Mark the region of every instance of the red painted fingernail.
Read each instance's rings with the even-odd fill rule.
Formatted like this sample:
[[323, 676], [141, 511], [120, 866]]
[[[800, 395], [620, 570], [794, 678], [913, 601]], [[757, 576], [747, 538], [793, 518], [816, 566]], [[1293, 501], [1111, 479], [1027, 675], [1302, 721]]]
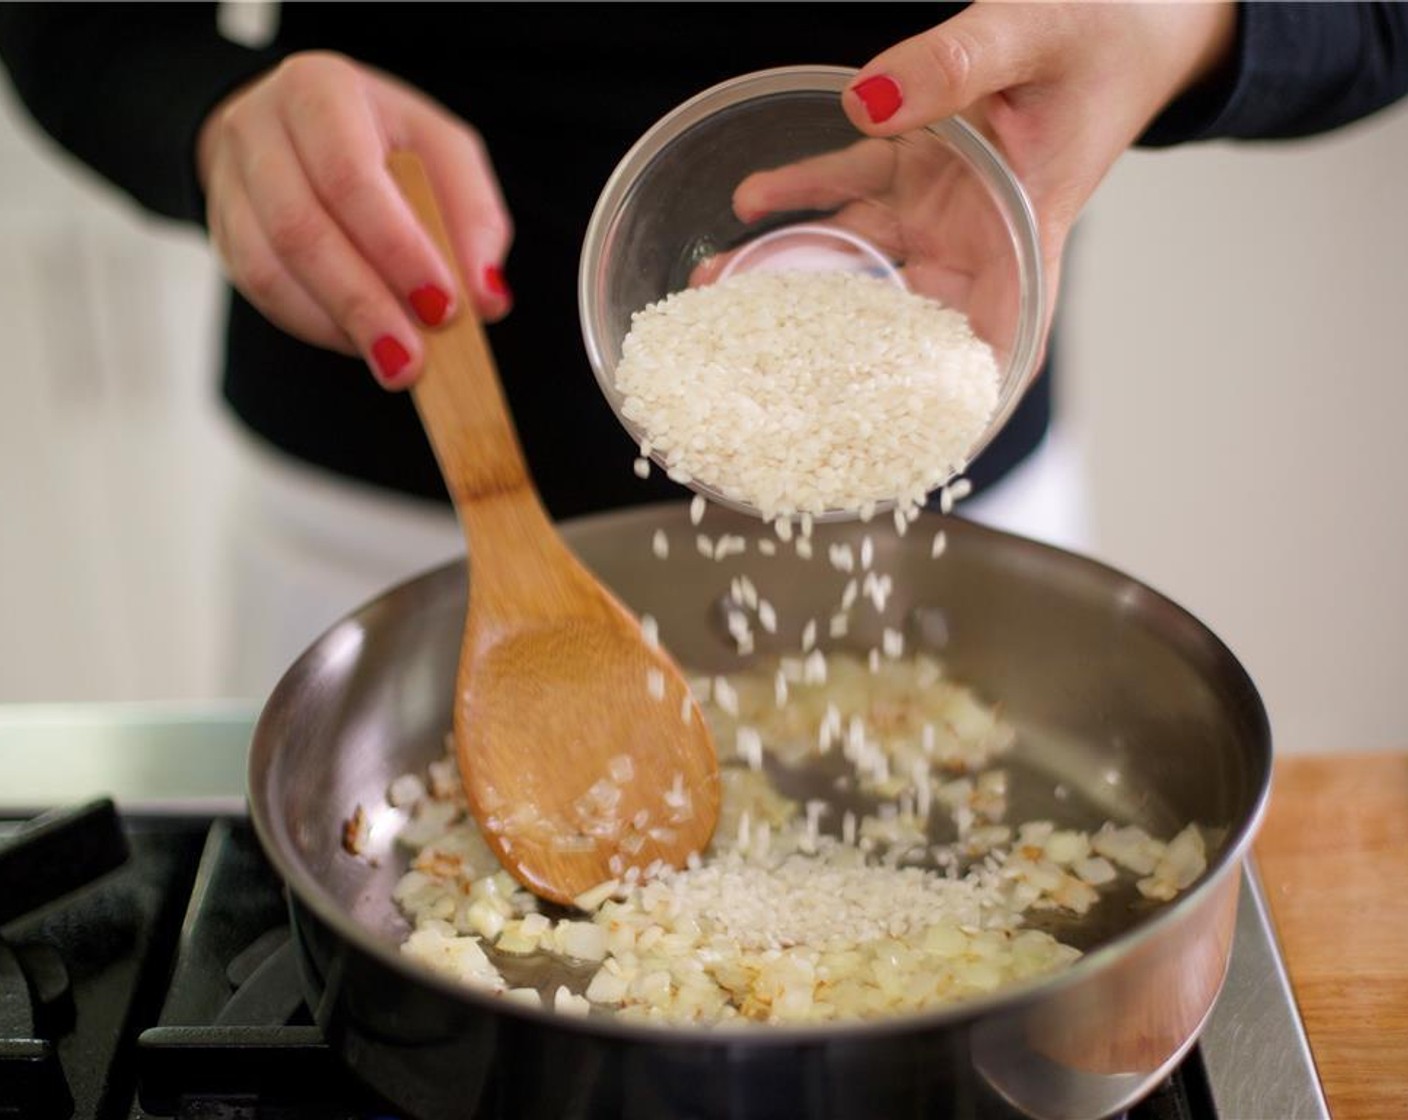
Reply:
[[872, 122], [878, 124], [890, 119], [902, 105], [902, 96], [898, 82], [884, 74], [868, 78], [853, 87], [853, 92], [861, 99]]
[[486, 288], [494, 295], [505, 298], [511, 298], [511, 293], [501, 269], [496, 265], [489, 265], [484, 272], [484, 280]]
[[427, 326], [438, 326], [444, 319], [450, 303], [450, 296], [438, 286], [427, 284], [413, 290], [409, 296], [409, 302], [419, 319]]
[[400, 342], [390, 335], [384, 335], [375, 340], [370, 347], [375, 370], [382, 383], [389, 386], [396, 382], [410, 361], [410, 354]]

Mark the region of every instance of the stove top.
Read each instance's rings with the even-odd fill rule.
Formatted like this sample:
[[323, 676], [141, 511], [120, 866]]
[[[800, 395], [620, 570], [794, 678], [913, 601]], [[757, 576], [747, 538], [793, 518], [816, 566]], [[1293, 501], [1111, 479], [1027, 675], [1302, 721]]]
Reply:
[[[119, 814], [108, 800], [32, 819], [0, 821], [0, 1118], [104, 1118], [383, 1117], [390, 1108], [358, 1084], [323, 1041], [302, 999], [281, 884], [264, 860], [249, 825], [238, 815]], [[1161, 1087], [1128, 1114], [1128, 1120], [1224, 1120], [1231, 1117], [1328, 1118], [1254, 873], [1248, 872], [1227, 985], [1199, 1044]], [[973, 1120], [1008, 1120], [1015, 1115], [996, 1101], [978, 1107]]]

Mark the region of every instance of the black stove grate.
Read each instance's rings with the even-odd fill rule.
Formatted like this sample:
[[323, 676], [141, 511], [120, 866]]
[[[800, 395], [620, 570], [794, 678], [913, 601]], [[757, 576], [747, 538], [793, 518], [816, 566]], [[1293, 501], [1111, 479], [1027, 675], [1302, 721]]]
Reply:
[[103, 801], [21, 824], [0, 824], [0, 898], [7, 902], [0, 926], [0, 959], [16, 967], [0, 969], [0, 1089], [0, 1117], [64, 1120], [127, 1116], [135, 1089], [134, 1035], [140, 1023], [154, 1021], [163, 996], [187, 894], [209, 822], [152, 821], [135, 828], [120, 824], [111, 803]]
[[248, 827], [219, 821], [211, 827], [191, 895], [181, 947], [166, 1000], [156, 1026], [143, 1031], [138, 1040], [141, 1109], [146, 1116], [195, 1116], [190, 1102], [222, 1100], [225, 1108], [239, 1108], [239, 1101], [295, 1110], [302, 1116], [384, 1112], [383, 1103], [354, 1084], [313, 1024], [304, 1003], [282, 890]]

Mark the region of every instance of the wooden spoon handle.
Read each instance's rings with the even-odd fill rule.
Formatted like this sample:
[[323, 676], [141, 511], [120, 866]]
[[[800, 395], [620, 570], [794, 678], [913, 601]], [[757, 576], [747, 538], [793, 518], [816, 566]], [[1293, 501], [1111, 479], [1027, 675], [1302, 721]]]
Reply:
[[494, 357], [474, 310], [429, 179], [417, 154], [398, 150], [387, 157], [388, 170], [455, 274], [459, 312], [444, 328], [424, 332], [426, 355], [423, 372], [411, 392], [456, 507], [464, 518], [466, 510], [485, 499], [533, 487], [501, 387]]
[[602, 596], [583, 594], [590, 581], [558, 538], [531, 479], [502, 390], [491, 349], [471, 303], [430, 182], [418, 155], [400, 150], [388, 156], [388, 169], [414, 212], [443, 253], [456, 278], [458, 314], [442, 328], [423, 330], [426, 363], [411, 393], [454, 504], [474, 564], [472, 625], [492, 631], [496, 622], [583, 613], [585, 602], [595, 607]]

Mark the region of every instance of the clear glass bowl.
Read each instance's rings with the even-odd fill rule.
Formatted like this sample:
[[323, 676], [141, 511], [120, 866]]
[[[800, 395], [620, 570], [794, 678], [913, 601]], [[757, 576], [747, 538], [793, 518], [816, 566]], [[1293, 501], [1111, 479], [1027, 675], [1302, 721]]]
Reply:
[[[865, 138], [841, 111], [840, 95], [856, 71], [838, 67], [804, 66], [756, 72], [723, 82], [680, 105], [648, 130], [621, 160], [598, 199], [586, 236], [579, 269], [579, 310], [586, 349], [601, 389], [636, 442], [645, 434], [623, 415], [613, 375], [633, 313], [675, 291], [712, 280], [729, 270], [756, 267], [842, 267], [882, 275], [963, 312], [996, 354], [1001, 377], [998, 402], [987, 429], [966, 455], [970, 463], [1007, 421], [1038, 369], [1047, 315], [1036, 223], [1024, 190], [992, 145], [958, 117], [890, 139]], [[743, 512], [757, 512], [695, 478], [689, 485], [710, 500]]]

